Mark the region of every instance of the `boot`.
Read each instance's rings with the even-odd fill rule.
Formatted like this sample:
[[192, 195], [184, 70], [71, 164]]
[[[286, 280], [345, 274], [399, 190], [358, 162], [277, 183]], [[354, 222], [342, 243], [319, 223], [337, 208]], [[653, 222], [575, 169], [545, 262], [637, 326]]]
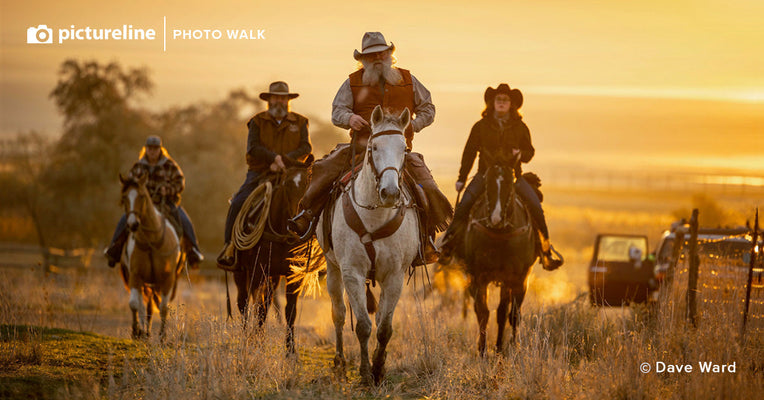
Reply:
[[112, 242], [104, 251], [103, 253], [107, 260], [108, 266], [112, 268], [116, 266], [116, 264], [120, 262], [123, 248], [122, 243]]
[[234, 271], [236, 263], [235, 252], [235, 248], [230, 242], [226, 242], [224, 246], [217, 258], [217, 263], [218, 268], [229, 271]]
[[442, 265], [449, 265], [453, 260], [453, 252], [454, 242], [452, 237], [450, 238], [447, 236], [444, 240], [441, 246], [440, 251], [440, 255], [437, 262]]
[[116, 266], [121, 260], [124, 245], [127, 238], [127, 234], [125, 233], [117, 237], [117, 239], [111, 243], [104, 251], [104, 255], [107, 259], [108, 266], [112, 268]]
[[417, 266], [431, 264], [437, 262], [441, 253], [436, 247], [432, 239], [432, 236], [428, 236], [428, 238], [424, 245], [423, 253], [424, 258], [418, 253], [411, 265], [415, 267]]
[[543, 235], [540, 235], [542, 252], [540, 260], [544, 269], [548, 271], [552, 271], [558, 268], [564, 264], [564, 260], [561, 254], [555, 250], [548, 238], [543, 237]]
[[303, 209], [294, 217], [287, 221], [287, 229], [301, 238], [305, 238], [311, 234], [315, 224], [316, 217], [316, 213], [309, 209]]
[[187, 254], [187, 260], [188, 264], [191, 269], [198, 269], [200, 263], [204, 260], [204, 256], [196, 246], [192, 246]]

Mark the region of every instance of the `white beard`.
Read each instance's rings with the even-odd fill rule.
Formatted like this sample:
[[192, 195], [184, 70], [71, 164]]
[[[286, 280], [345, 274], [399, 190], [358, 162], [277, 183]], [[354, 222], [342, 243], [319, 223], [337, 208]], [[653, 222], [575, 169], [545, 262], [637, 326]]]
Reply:
[[380, 64], [376, 64], [375, 62], [362, 62], [364, 68], [364, 72], [362, 78], [362, 82], [366, 85], [375, 85], [381, 82], [387, 82], [393, 84], [398, 83], [402, 81], [402, 76], [399, 70], [392, 66], [392, 61], [388, 59]]

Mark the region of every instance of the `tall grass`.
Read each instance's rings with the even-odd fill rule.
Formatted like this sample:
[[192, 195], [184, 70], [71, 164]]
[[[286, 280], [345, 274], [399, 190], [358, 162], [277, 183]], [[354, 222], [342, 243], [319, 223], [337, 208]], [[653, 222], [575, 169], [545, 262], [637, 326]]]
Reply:
[[[764, 391], [764, 342], [758, 329], [744, 343], [740, 340], [737, 312], [729, 311], [726, 319], [714, 318], [719, 308], [703, 313], [698, 329], [685, 320], [681, 287], [667, 294], [660, 308], [641, 307], [603, 310], [590, 307], [583, 296], [566, 303], [542, 297], [544, 286], [528, 296], [516, 343], [497, 353], [491, 350], [485, 359], [477, 355], [477, 325], [472, 310], [463, 319], [459, 302], [448, 302], [436, 294], [423, 299], [413, 285], [407, 288], [393, 319], [395, 331], [388, 353], [387, 379], [380, 387], [365, 388], [358, 385], [358, 346], [348, 320], [344, 331], [348, 361], [348, 381], [336, 376], [332, 370], [334, 335], [328, 298], [301, 299], [297, 336], [298, 358], [285, 357], [284, 327], [272, 316], [261, 331], [251, 326], [244, 329], [237, 315], [230, 321], [223, 315], [223, 286], [216, 281], [183, 284], [181, 295], [173, 305], [167, 342], [160, 346], [156, 337], [141, 345], [141, 354], [111, 360], [102, 378], [93, 380], [84, 388], [68, 387], [61, 396], [90, 397], [93, 392], [113, 398], [165, 399], [170, 398], [439, 398], [450, 399], [565, 398], [639, 399], [648, 398], [753, 398]], [[0, 272], [0, 324], [26, 324], [94, 331], [127, 338], [129, 332], [127, 296], [113, 271], [92, 272], [86, 275], [42, 276], [32, 271]], [[45, 363], [39, 356], [41, 343], [33, 338], [10, 338], [16, 348], [3, 347], [2, 357]], [[639, 367], [646, 361], [654, 368], [657, 362], [693, 365], [693, 373], [641, 373]], [[702, 360], [721, 364], [736, 363], [736, 373], [702, 374], [697, 367]], [[489, 328], [489, 344], [495, 343], [496, 328], [493, 314]], [[499, 291], [492, 290], [489, 303], [495, 308]]]

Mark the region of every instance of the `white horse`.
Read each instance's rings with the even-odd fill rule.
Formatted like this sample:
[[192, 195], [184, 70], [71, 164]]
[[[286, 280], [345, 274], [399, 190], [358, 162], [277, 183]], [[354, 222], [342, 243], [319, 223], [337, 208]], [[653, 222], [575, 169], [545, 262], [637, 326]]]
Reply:
[[[384, 376], [386, 348], [392, 335], [392, 321], [394, 311], [401, 294], [405, 272], [418, 252], [419, 244], [419, 226], [411, 195], [401, 183], [406, 147], [404, 132], [410, 121], [410, 112], [407, 108], [397, 117], [384, 112], [378, 105], [371, 115], [371, 134], [368, 141], [362, 169], [344, 190], [333, 206], [330, 238], [323, 234], [326, 212], [322, 214], [316, 231], [319, 243], [324, 251], [327, 263], [327, 285], [332, 303], [332, 316], [336, 332], [335, 366], [344, 376], [343, 330], [346, 312], [343, 296], [343, 288], [347, 293], [351, 307], [357, 319], [356, 333], [360, 346], [360, 374], [363, 384], [379, 383]], [[373, 284], [379, 283], [381, 290], [379, 306], [376, 316], [378, 346], [374, 354], [372, 367], [369, 362], [368, 341], [372, 331], [370, 313], [374, 313], [374, 299], [369, 286], [369, 280]]]

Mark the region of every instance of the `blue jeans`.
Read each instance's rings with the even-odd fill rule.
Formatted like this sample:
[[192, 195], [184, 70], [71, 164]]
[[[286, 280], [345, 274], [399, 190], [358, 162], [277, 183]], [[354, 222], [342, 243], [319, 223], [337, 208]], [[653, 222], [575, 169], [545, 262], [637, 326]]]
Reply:
[[[185, 211], [181, 206], [177, 206], [173, 212], [176, 213], [183, 230], [183, 236], [192, 244], [195, 249], [199, 250], [198, 244], [193, 225], [189, 217]], [[119, 220], [111, 241], [113, 243], [117, 243], [118, 239], [124, 241], [127, 237], [126, 215], [123, 214]]]
[[224, 236], [225, 243], [229, 243], [231, 240], [233, 226], [235, 219], [247, 198], [256, 188], [259, 182], [261, 175], [258, 171], [248, 171], [246, 177], [245, 181], [241, 186], [238, 191], [233, 197], [231, 201], [226, 220]]

